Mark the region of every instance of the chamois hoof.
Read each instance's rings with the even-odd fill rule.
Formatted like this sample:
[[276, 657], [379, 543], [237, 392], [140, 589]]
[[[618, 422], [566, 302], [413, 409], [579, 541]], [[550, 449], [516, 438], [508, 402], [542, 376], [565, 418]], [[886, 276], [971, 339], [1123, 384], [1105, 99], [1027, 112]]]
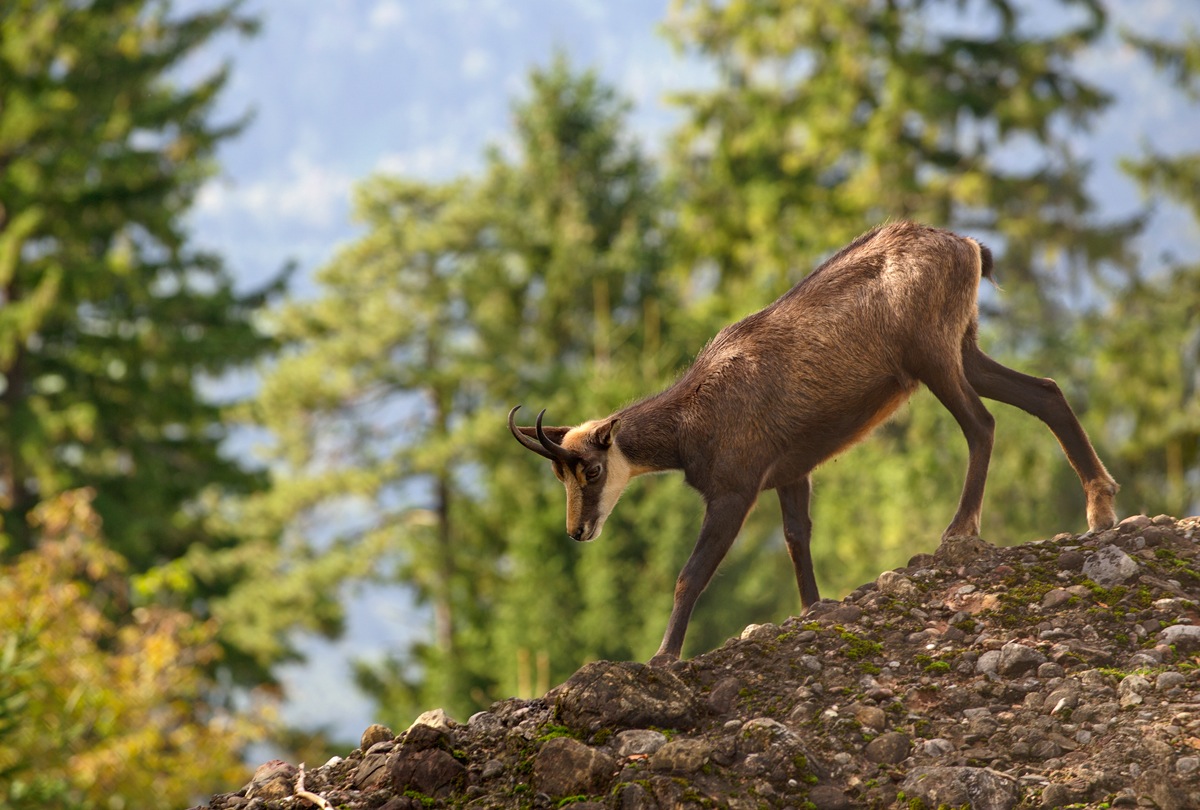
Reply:
[[668, 653], [658, 653], [648, 661], [648, 666], [659, 668], [664, 668], [673, 664], [679, 660], [679, 656]]

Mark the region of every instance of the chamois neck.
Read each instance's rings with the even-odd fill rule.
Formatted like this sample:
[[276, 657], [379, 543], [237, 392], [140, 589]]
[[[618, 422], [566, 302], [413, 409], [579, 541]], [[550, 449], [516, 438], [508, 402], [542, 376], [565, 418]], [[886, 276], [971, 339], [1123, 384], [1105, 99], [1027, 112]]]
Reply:
[[678, 439], [678, 410], [663, 393], [633, 404], [615, 414], [620, 420], [620, 426], [615, 438], [616, 445], [635, 470], [635, 474], [663, 471], [682, 468]]

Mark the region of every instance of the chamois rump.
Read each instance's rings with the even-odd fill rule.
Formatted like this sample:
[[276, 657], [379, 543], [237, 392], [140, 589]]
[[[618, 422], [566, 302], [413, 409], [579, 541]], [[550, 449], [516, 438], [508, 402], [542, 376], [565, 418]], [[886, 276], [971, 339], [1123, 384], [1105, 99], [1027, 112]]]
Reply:
[[997, 363], [977, 347], [977, 296], [980, 279], [992, 277], [992, 253], [974, 239], [908, 222], [896, 222], [864, 233], [766, 308], [724, 329], [702, 350], [691, 367], [668, 389], [602, 418], [571, 427], [543, 427], [544, 409], [533, 427], [518, 427], [510, 410], [508, 428], [522, 445], [549, 460], [566, 490], [567, 534], [576, 541], [595, 540], [629, 480], [641, 474], [679, 469], [704, 498], [706, 509], [699, 538], [676, 583], [673, 610], [655, 664], [678, 658], [693, 607], [737, 536], [760, 491], [776, 489], [782, 510], [784, 533], [805, 610], [820, 598], [810, 559], [810, 474], [818, 465], [860, 440], [898, 408], [923, 382], [955, 417], [970, 449], [965, 482], [956, 513], [942, 537], [979, 535], [982, 500], [993, 441], [994, 421], [980, 397], [1011, 404], [1041, 419], [1054, 433], [1084, 486], [1088, 527], [1095, 531], [1115, 525], [1115, 484], [1054, 380], [1028, 376]]

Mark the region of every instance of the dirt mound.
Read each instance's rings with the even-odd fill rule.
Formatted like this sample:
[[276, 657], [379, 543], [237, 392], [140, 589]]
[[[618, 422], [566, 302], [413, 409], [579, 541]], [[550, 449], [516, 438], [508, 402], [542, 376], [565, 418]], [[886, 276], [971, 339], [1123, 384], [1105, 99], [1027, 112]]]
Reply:
[[840, 602], [820, 602], [805, 617], [751, 628], [716, 651], [661, 669], [628, 663], [591, 663], [540, 700], [505, 700], [459, 724], [434, 711], [398, 737], [378, 725], [368, 729], [361, 748], [304, 774], [306, 797], [296, 796], [297, 769], [283, 762], [267, 763], [241, 792], [213, 796], [211, 810], [327, 806], [339, 808], [701, 808], [918, 808], [1157, 807], [1168, 810], [1200, 807], [1200, 519], [1134, 516], [1113, 530], [997, 548], [973, 539], [953, 540], [862, 587]]

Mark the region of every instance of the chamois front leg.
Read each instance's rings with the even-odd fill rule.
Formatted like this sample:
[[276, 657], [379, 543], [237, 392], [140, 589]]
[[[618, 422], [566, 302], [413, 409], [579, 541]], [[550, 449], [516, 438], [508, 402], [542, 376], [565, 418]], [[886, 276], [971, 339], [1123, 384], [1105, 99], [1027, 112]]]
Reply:
[[994, 419], [983, 404], [975, 389], [971, 387], [961, 367], [950, 366], [921, 378], [939, 400], [951, 413], [959, 424], [968, 444], [968, 469], [956, 514], [943, 534], [943, 540], [952, 536], [978, 536], [980, 532], [980, 520], [985, 486], [993, 443]]
[[678, 579], [674, 594], [674, 603], [666, 631], [658, 652], [650, 661], [651, 665], [660, 665], [679, 659], [688, 623], [697, 599], [709, 582], [737, 536], [757, 495], [725, 494], [709, 502], [698, 540]]
[[806, 476], [798, 482], [776, 488], [782, 509], [785, 540], [794, 567], [801, 598], [802, 609], [806, 610], [820, 598], [812, 563], [810, 545], [812, 524], [809, 512], [811, 485], [810, 478]]

